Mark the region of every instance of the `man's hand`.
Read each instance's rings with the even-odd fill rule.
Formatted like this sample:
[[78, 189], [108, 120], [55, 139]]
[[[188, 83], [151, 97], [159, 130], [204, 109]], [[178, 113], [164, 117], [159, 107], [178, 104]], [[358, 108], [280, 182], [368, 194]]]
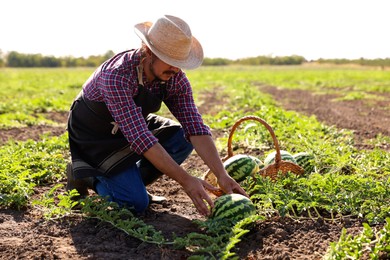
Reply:
[[219, 177], [217, 183], [218, 181], [218, 184], [225, 193], [228, 194], [236, 193], [249, 197], [243, 188], [231, 177], [227, 174], [226, 174]]
[[[192, 144], [193, 144], [196, 151], [212, 172], [214, 173], [218, 180], [218, 184], [223, 191], [228, 194], [235, 193], [241, 194], [247, 197], [249, 196], [246, 193], [234, 179], [230, 177], [226, 171], [220, 158], [215, 145], [211, 137], [212, 136], [203, 135], [201, 136], [191, 136], [190, 139]], [[210, 190], [207, 185], [206, 188]]]
[[191, 177], [181, 184], [184, 190], [191, 199], [193, 202], [199, 213], [205, 216], [209, 216], [212, 208], [214, 207], [214, 204], [212, 200], [206, 191], [205, 188], [213, 190], [218, 190], [218, 189], [205, 181], [199, 178], [191, 176]]

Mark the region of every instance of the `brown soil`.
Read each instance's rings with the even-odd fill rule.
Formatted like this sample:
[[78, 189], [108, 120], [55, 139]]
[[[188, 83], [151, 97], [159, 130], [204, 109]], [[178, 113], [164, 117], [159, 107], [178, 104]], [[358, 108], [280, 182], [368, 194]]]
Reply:
[[[102, 223], [94, 219], [86, 219], [76, 214], [61, 220], [45, 222], [35, 208], [30, 207], [25, 210], [0, 210], [0, 259], [187, 259], [191, 254], [187, 250], [176, 250], [168, 246], [159, 247], [151, 244], [143, 243], [106, 223]], [[363, 228], [358, 220], [346, 220], [333, 223], [311, 220], [296, 221], [289, 219], [275, 218], [258, 223], [242, 240], [237, 247], [237, 252], [241, 259], [320, 259], [325, 254], [330, 242], [338, 240], [342, 227], [346, 228], [350, 234], [358, 234]], [[281, 91], [274, 87], [262, 87], [262, 90], [272, 94], [286, 109], [295, 110], [308, 115], [314, 115], [326, 124], [354, 130], [356, 134], [356, 143], [358, 148], [372, 148], [363, 141], [368, 138], [372, 138], [379, 134], [390, 136], [389, 121], [390, 98], [387, 94], [385, 101], [373, 101], [366, 103], [361, 101], [333, 102], [334, 95], [316, 95], [300, 90], [285, 90]], [[162, 204], [153, 204], [141, 218], [148, 224], [152, 225], [169, 239], [173, 233], [180, 236], [200, 230], [191, 220], [204, 218], [195, 211], [190, 200], [177, 183], [164, 177], [150, 187], [150, 191], [158, 195], [166, 196], [169, 200]], [[46, 132], [56, 135], [62, 134], [65, 128], [66, 114], [53, 114], [52, 117], [63, 123], [63, 127], [54, 127], [42, 126], [19, 129], [1, 130], [0, 143], [10, 139], [24, 140], [28, 138], [39, 140], [41, 134]], [[192, 154], [184, 164], [185, 169], [205, 172], [207, 169], [197, 155]], [[213, 93], [207, 93], [203, 96], [206, 101], [200, 109], [209, 113], [217, 102]], [[42, 187], [36, 189], [37, 196], [48, 188]], [[382, 148], [389, 149], [389, 144], [383, 144]], [[216, 137], [224, 133], [215, 133]]]
[[[262, 90], [271, 94], [277, 101], [281, 103], [286, 110], [293, 110], [309, 116], [315, 115], [318, 120], [329, 125], [334, 125], [339, 128], [348, 129], [353, 131], [355, 136], [355, 147], [369, 149], [373, 147], [365, 143], [364, 140], [375, 138], [380, 134], [386, 136], [390, 136], [390, 94], [386, 93], [380, 94], [383, 99], [379, 100], [364, 100], [336, 101], [339, 96], [335, 94], [315, 94], [302, 90], [282, 90], [275, 87], [267, 86], [262, 86]], [[382, 149], [390, 149], [389, 144], [383, 144]]]

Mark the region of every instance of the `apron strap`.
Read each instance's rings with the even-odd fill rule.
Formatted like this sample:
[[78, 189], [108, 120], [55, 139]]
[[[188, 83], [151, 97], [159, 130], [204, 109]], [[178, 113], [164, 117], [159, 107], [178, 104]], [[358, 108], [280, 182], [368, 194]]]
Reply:
[[144, 86], [143, 81], [142, 72], [143, 74], [143, 68], [142, 61], [139, 66], [136, 67], [137, 71], [138, 79], [138, 84], [142, 86]]

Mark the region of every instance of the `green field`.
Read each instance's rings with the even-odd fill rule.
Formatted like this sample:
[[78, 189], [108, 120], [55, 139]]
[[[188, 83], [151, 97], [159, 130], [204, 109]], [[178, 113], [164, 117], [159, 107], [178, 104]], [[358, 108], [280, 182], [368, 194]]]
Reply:
[[[376, 234], [377, 245], [373, 250], [390, 253], [390, 153], [382, 149], [359, 150], [354, 147], [353, 132], [319, 123], [315, 117], [309, 117], [281, 109], [271, 96], [259, 90], [259, 86], [268, 85], [291, 89], [303, 89], [318, 94], [339, 93], [341, 100], [372, 99], [381, 99], [383, 93], [390, 93], [390, 73], [372, 68], [354, 67], [285, 67], [202, 67], [198, 70], [186, 72], [192, 83], [196, 100], [200, 106], [205, 105], [204, 95], [214, 93], [219, 102], [215, 102], [209, 113], [204, 114], [204, 120], [213, 129], [226, 133], [237, 120], [249, 114], [263, 118], [272, 126], [283, 150], [296, 153], [305, 151], [313, 155], [314, 171], [303, 176], [287, 175], [273, 182], [268, 179], [248, 180], [243, 184], [257, 208], [257, 215], [237, 224], [236, 230], [216, 241], [212, 237], [221, 232], [211, 221], [198, 224], [210, 230], [208, 242], [216, 243], [215, 255], [229, 255], [238, 241], [234, 240], [244, 235], [248, 224], [269, 217], [270, 213], [297, 219], [322, 217], [327, 221], [333, 221], [341, 216], [354, 216], [367, 222], [367, 235], [371, 226], [379, 224], [385, 227]], [[61, 187], [56, 184], [65, 178], [63, 173], [69, 157], [66, 132], [60, 136], [42, 136], [40, 141], [10, 141], [3, 144], [0, 149], [0, 209], [22, 209], [33, 204], [45, 208], [44, 215], [47, 219], [56, 219], [72, 214], [70, 196], [75, 194], [62, 193], [54, 196]], [[62, 123], [51, 120], [50, 112], [66, 112], [85, 81], [94, 69], [0, 69], [0, 131], [15, 127], [26, 128], [37, 125], [55, 126]], [[273, 148], [273, 142], [268, 132], [256, 124], [246, 123], [234, 137], [236, 152], [251, 151], [262, 160]], [[108, 221], [133, 236], [150, 243], [173, 244], [190, 247], [196, 240], [190, 236], [167, 242], [157, 231], [133, 218], [129, 220], [143, 226], [147, 236], [141, 234], [130, 227], [125, 229], [118, 218], [105, 215], [104, 207], [95, 209], [87, 199], [84, 214], [92, 214], [104, 221]], [[334, 255], [343, 255], [353, 245], [357, 247], [373, 242], [375, 235], [358, 237], [343, 237], [332, 248]], [[32, 199], [34, 187], [47, 185], [53, 189], [39, 199]], [[226, 154], [227, 135], [216, 140], [221, 154]], [[390, 143], [390, 137], [379, 136], [375, 139], [366, 141], [372, 143]], [[198, 175], [202, 174], [194, 169], [193, 174]], [[164, 108], [160, 113], [168, 112]]]
[[[203, 91], [212, 91], [217, 87], [224, 87], [224, 91], [233, 97], [238, 96], [243, 99], [242, 103], [255, 101], [246, 99], [247, 89], [253, 89], [257, 85], [270, 85], [285, 88], [305, 89], [318, 93], [342, 93], [345, 99], [381, 98], [381, 93], [390, 92], [390, 73], [372, 68], [333, 68], [292, 66], [256, 67], [228, 67], [203, 67], [197, 70], [187, 72], [193, 83], [195, 95]], [[0, 69], [0, 127], [24, 126], [37, 124], [48, 123], [42, 113], [53, 111], [67, 111], [72, 100], [80, 90], [83, 83], [94, 70], [86, 68], [68, 69]]]

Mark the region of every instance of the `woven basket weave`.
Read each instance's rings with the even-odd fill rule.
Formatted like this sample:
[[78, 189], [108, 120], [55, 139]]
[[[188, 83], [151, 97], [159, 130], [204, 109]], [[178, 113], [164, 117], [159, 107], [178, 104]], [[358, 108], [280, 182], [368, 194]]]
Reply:
[[[266, 121], [259, 117], [255, 116], [245, 116], [237, 121], [232, 127], [229, 136], [227, 146], [227, 155], [221, 160], [224, 162], [228, 159], [233, 156], [232, 143], [234, 133], [239, 125], [244, 121], [253, 120], [259, 122], [266, 127], [266, 128], [271, 134], [276, 152], [275, 158], [275, 162], [261, 169], [257, 174], [258, 175], [264, 177], [269, 177], [274, 180], [277, 178], [278, 174], [285, 174], [289, 172], [299, 175], [304, 174], [304, 169], [298, 165], [292, 162], [282, 160], [278, 141], [272, 128]], [[218, 187], [216, 176], [209, 169], [203, 177], [206, 181], [214, 186]], [[210, 191], [218, 196], [223, 194], [222, 189], [217, 191]], [[256, 174], [251, 176], [254, 178], [257, 178]]]

